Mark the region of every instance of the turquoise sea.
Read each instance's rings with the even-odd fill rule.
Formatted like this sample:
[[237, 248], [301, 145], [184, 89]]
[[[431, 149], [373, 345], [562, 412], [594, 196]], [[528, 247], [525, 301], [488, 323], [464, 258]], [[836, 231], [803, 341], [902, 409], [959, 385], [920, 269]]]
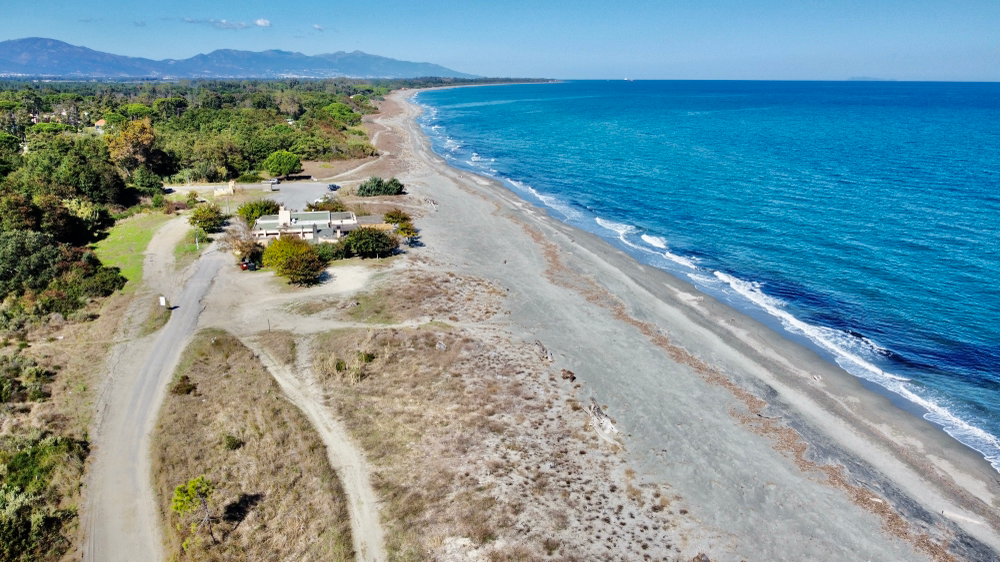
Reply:
[[438, 152], [454, 166], [497, 178], [526, 199], [549, 209], [553, 216], [600, 236], [646, 263], [662, 268], [806, 345], [979, 452], [1000, 469], [1000, 84], [857, 82], [580, 81], [545, 84], [495, 86], [426, 91], [416, 98], [427, 109], [419, 121]]

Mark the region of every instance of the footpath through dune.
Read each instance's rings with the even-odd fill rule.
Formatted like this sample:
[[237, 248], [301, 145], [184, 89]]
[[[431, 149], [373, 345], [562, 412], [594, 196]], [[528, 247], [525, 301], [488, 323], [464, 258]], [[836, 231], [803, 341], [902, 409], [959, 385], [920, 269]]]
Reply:
[[306, 416], [326, 447], [329, 461], [339, 477], [347, 498], [356, 558], [360, 562], [383, 562], [387, 559], [376, 495], [371, 485], [368, 466], [363, 455], [352, 443], [346, 431], [333, 414], [324, 404], [323, 394], [314, 380], [307, 362], [309, 356], [308, 339], [300, 339], [297, 343], [297, 359], [294, 369], [278, 362], [255, 340], [243, 337], [242, 342], [257, 354], [264, 365], [278, 383], [284, 393]]

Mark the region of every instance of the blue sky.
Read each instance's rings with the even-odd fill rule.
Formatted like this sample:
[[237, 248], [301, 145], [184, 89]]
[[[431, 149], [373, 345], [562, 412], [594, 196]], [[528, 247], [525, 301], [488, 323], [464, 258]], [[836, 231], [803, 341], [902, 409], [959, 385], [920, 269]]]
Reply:
[[902, 80], [1000, 80], [1000, 0], [666, 0], [492, 1], [468, 0], [464, 2], [378, 0], [363, 2], [307, 0], [263, 1], [180, 0], [169, 2], [142, 2], [134, 0], [31, 0], [4, 0], [0, 40], [34, 36], [49, 37], [108, 52], [158, 59], [187, 57], [220, 48], [259, 50], [275, 48], [312, 54], [358, 50], [406, 60], [437, 63], [464, 72], [492, 76], [524, 76], [566, 78], [731, 79], [844, 79], [861, 76]]

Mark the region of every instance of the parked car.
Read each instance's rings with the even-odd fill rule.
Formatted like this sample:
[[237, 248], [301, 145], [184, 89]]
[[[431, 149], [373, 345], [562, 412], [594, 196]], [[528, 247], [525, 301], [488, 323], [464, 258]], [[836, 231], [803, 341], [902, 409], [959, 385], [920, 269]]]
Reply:
[[265, 184], [275, 185], [280, 184], [280, 180], [276, 178], [271, 178], [273, 179], [264, 180], [260, 183]]
[[239, 264], [240, 269], [246, 271], [256, 271], [257, 267], [255, 263], [250, 261], [241, 261]]
[[328, 184], [328, 190], [331, 191], [336, 191], [340, 189], [340, 187], [338, 184], [334, 184], [330, 183], [332, 184]]

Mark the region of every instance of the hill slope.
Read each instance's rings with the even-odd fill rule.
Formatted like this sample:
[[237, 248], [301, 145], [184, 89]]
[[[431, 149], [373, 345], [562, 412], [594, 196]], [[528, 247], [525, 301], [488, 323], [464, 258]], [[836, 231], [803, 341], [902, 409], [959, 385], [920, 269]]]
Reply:
[[103, 78], [191, 77], [212, 78], [268, 78], [291, 77], [325, 78], [342, 76], [373, 78], [409, 78], [431, 76], [461, 78], [472, 78], [476, 76], [458, 72], [435, 64], [403, 61], [356, 51], [351, 53], [342, 52], [309, 56], [301, 53], [277, 50], [257, 52], [223, 49], [181, 60], [170, 59], [161, 61], [110, 54], [47, 38], [28, 38], [0, 42], [0, 76], [98, 77]]

